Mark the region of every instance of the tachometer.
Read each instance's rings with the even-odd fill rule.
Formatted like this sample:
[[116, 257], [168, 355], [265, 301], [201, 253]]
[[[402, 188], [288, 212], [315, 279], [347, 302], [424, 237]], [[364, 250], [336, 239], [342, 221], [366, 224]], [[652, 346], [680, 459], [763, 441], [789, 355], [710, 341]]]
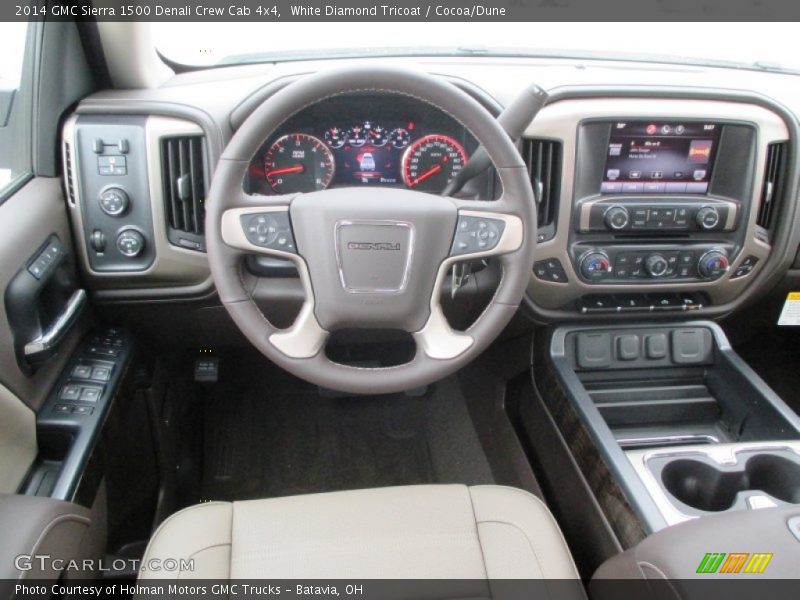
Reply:
[[333, 154], [322, 141], [311, 135], [300, 133], [293, 133], [281, 137], [273, 143], [265, 155], [264, 164], [265, 176], [273, 191], [281, 194], [299, 192], [310, 192], [327, 188], [333, 178], [335, 167]]
[[404, 182], [408, 188], [422, 191], [441, 192], [463, 167], [467, 160], [467, 156], [462, 146], [454, 139], [448, 136], [436, 134], [432, 134], [419, 139], [410, 146], [404, 154], [402, 165]]

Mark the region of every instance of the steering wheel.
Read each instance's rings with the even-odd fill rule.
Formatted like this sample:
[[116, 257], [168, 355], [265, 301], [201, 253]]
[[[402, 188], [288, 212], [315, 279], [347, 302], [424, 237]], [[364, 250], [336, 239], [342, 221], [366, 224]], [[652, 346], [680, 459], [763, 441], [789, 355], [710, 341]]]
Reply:
[[[533, 193], [524, 162], [511, 139], [487, 110], [456, 86], [426, 74], [401, 69], [369, 67], [332, 70], [301, 78], [264, 101], [237, 130], [221, 157], [208, 194], [206, 222], [208, 260], [220, 299], [239, 328], [254, 346], [276, 364], [306, 381], [344, 392], [362, 394], [392, 393], [426, 385], [449, 375], [470, 362], [495, 339], [517, 310], [531, 276], [536, 238], [536, 213]], [[502, 182], [502, 195], [497, 201], [471, 201], [396, 188], [350, 187], [275, 196], [246, 194], [242, 188], [249, 163], [268, 135], [301, 109], [332, 96], [362, 92], [389, 93], [417, 98], [449, 114], [470, 131], [486, 151]], [[256, 305], [242, 275], [243, 259], [247, 254], [264, 254], [292, 260], [296, 265], [306, 298], [293, 326], [279, 330], [268, 321]], [[453, 263], [491, 256], [499, 259], [504, 274], [492, 299], [478, 319], [464, 332], [454, 331], [446, 321], [440, 302], [443, 281]], [[326, 356], [325, 347], [330, 332], [343, 328], [401, 329], [411, 334], [417, 345], [411, 361], [392, 367], [366, 368], [335, 363]]]

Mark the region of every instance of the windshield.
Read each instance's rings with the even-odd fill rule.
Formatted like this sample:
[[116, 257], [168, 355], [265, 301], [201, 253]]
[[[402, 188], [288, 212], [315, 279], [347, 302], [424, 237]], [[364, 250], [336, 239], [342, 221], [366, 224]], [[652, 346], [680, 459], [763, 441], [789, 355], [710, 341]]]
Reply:
[[[445, 25], [441, 23], [317, 22], [286, 22], [278, 24], [252, 23], [153, 23], [153, 33], [155, 46], [168, 60], [183, 65], [204, 67], [217, 65], [322, 58], [359, 57], [381, 55], [460, 55], [553, 56], [621, 59], [689, 63], [699, 63], [800, 72], [800, 55], [797, 51], [796, 25], [792, 23], [641, 23], [450, 23]], [[402, 29], [402, 36], [390, 34]]]

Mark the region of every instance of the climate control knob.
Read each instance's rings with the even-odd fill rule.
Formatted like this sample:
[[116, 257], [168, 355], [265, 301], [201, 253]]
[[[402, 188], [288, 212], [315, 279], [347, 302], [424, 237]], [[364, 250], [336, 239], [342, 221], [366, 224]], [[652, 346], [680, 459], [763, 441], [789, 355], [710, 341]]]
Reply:
[[604, 252], [596, 251], [589, 251], [583, 257], [580, 262], [580, 267], [581, 273], [587, 280], [596, 280], [601, 278], [612, 271], [610, 259]]
[[701, 229], [712, 230], [718, 226], [720, 221], [720, 214], [716, 208], [708, 206], [701, 207], [696, 214], [696, 222]]
[[719, 250], [710, 250], [701, 257], [698, 263], [698, 273], [705, 279], [717, 279], [726, 273], [729, 268], [729, 260], [726, 254]]
[[647, 273], [652, 277], [661, 277], [666, 274], [669, 267], [669, 264], [666, 258], [660, 254], [650, 254], [645, 260], [644, 266]]
[[120, 233], [116, 241], [117, 248], [121, 254], [128, 258], [134, 258], [138, 256], [143, 252], [145, 244], [145, 240], [142, 234], [135, 230], [129, 229]]
[[613, 206], [604, 212], [604, 221], [607, 228], [613, 230], [621, 230], [628, 226], [629, 220], [629, 213], [627, 209], [621, 206]]

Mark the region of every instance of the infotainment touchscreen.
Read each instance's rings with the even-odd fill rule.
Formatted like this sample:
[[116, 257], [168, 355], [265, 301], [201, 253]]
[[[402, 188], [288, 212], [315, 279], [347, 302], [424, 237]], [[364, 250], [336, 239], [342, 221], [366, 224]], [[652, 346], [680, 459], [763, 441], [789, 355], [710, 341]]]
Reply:
[[707, 194], [722, 125], [716, 123], [647, 121], [619, 121], [611, 124], [611, 128], [601, 189], [601, 193], [666, 193]]

